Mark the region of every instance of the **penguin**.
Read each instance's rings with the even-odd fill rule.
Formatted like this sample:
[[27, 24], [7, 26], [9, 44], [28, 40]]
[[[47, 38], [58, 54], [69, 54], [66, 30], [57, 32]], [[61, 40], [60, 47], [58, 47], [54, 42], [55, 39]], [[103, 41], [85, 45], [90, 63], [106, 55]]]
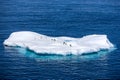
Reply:
[[65, 42], [63, 42], [63, 45], [67, 45], [67, 43]]

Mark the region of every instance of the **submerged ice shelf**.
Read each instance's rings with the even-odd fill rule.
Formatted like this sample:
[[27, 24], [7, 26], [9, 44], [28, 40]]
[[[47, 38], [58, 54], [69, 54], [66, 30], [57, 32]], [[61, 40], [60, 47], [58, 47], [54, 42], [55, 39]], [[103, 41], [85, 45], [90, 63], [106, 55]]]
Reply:
[[5, 40], [3, 44], [9, 46], [17, 46], [21, 47], [26, 48], [35, 52], [39, 54], [60, 54], [65, 55], [72, 54], [76, 55], [79, 54], [88, 53], [97, 52], [101, 50], [108, 50], [114, 47], [114, 45], [108, 40], [106, 35], [91, 35], [85, 36], [81, 38], [62, 37], [51, 37], [37, 33], [29, 31], [21, 31], [17, 32], [13, 32], [9, 37], [9, 38]]

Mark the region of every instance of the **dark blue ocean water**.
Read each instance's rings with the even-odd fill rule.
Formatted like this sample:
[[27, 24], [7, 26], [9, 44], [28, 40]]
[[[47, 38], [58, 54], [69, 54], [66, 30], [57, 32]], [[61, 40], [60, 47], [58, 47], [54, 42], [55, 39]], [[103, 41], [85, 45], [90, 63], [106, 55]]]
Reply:
[[[0, 79], [9, 79], [16, 80], [14, 79], [27, 80], [31, 79], [48, 80], [69, 80], [92, 79], [119, 79], [120, 77], [120, 1], [118, 0], [0, 0]], [[30, 51], [26, 51], [26, 50], [22, 48], [18, 48], [4, 47], [2, 43], [10, 34], [11, 33], [17, 31], [24, 31], [22, 30], [27, 30], [36, 32], [50, 36], [63, 36], [76, 37], [74, 38], [80, 37], [91, 34], [106, 34], [111, 42], [116, 45], [117, 49], [111, 52], [106, 52], [104, 51], [89, 55], [76, 56], [70, 55], [72, 56], [67, 56], [45, 55], [37, 55], [34, 53]]]

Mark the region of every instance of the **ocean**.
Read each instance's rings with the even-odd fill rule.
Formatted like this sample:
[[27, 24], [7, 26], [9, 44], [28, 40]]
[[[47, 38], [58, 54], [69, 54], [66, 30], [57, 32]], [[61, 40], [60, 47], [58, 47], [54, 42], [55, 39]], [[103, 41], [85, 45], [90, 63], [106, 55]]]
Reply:
[[[85, 79], [83, 80], [105, 79], [109, 79], [113, 80], [120, 79], [120, 36], [119, 38], [120, 32], [120, 4], [119, 0], [1, 0], [0, 3], [0, 79], [2, 80], [6, 79], [6, 80], [10, 79], [11, 80], [46, 80], [78, 80]], [[8, 38], [11, 33], [18, 31], [32, 31], [49, 36], [57, 37], [64, 36], [79, 38], [86, 35], [97, 34], [103, 34], [107, 35], [108, 39], [115, 45], [116, 49], [116, 50], [110, 52], [100, 51], [100, 52], [87, 55], [80, 55], [76, 56], [72, 55], [67, 56], [49, 55], [50, 54], [44, 55], [39, 55], [31, 51], [27, 51], [23, 48], [17, 47], [7, 47], [3, 45], [3, 41]]]

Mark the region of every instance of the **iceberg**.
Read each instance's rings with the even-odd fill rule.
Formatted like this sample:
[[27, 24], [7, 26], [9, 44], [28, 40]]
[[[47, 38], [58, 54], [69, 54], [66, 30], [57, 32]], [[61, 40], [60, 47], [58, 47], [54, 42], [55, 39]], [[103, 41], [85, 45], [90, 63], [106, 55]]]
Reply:
[[79, 55], [87, 53], [97, 52], [103, 50], [108, 50], [114, 47], [114, 45], [108, 40], [107, 35], [96, 35], [96, 34], [84, 36], [81, 38], [63, 37], [65, 36], [61, 37], [52, 37], [40, 34], [35, 32], [27, 31], [17, 31], [19, 32], [15, 32], [11, 33], [11, 34], [8, 39], [6, 39], [3, 43], [4, 45], [9, 46], [17, 46], [25, 48], [35, 52], [35, 53], [42, 54], [50, 54], [67, 55], [71, 54], [78, 55]]

